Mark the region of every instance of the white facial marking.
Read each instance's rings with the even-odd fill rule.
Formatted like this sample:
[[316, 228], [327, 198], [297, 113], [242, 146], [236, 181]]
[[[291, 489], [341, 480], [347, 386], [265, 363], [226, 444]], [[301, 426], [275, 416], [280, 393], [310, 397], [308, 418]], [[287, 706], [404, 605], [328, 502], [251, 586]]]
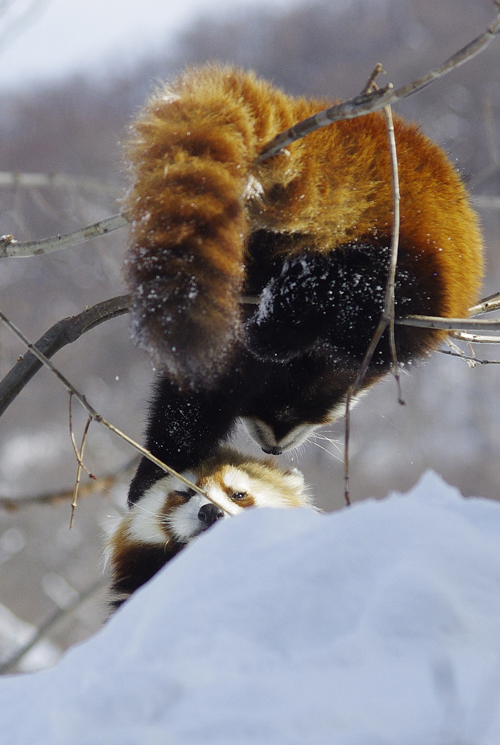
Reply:
[[[175, 476], [167, 475], [158, 481], [144, 493], [140, 500], [132, 506], [130, 511], [129, 534], [131, 539], [154, 545], [166, 545], [169, 537], [163, 528], [159, 518], [162, 512], [167, 495], [173, 491], [187, 491], [188, 487]], [[186, 472], [185, 477], [192, 482], [196, 477], [192, 472]]]
[[[343, 400], [338, 403], [333, 408], [329, 410], [327, 418], [324, 424], [332, 423], [343, 417], [345, 415], [346, 407], [346, 400], [345, 396]], [[350, 410], [355, 407], [360, 400], [367, 394], [369, 389], [364, 390], [360, 391], [354, 396], [350, 398]]]
[[286, 434], [281, 440], [277, 440], [272, 427], [256, 417], [244, 417], [243, 420], [250, 434], [257, 443], [265, 450], [269, 450], [274, 447], [278, 447], [280, 450], [285, 451], [297, 447], [304, 442], [319, 425], [315, 425], [307, 424], [299, 425]]
[[235, 493], [248, 493], [250, 490], [250, 477], [243, 471], [234, 466], [228, 466], [224, 468], [223, 480], [225, 485]]
[[189, 497], [186, 501], [165, 514], [164, 509], [168, 494], [174, 491], [187, 492], [190, 488], [174, 476], [166, 476], [157, 482], [144, 493], [139, 502], [133, 505], [129, 514], [128, 533], [131, 540], [152, 545], [165, 546], [171, 538], [181, 543], [187, 543], [206, 529], [208, 524], [199, 517], [200, 509], [205, 505], [212, 504], [212, 499], [223, 509], [219, 520], [243, 511], [243, 507], [230, 499], [230, 494], [247, 494], [252, 498], [256, 507], [286, 508], [293, 506], [285, 495], [287, 490], [293, 492], [307, 504], [307, 496], [304, 491], [304, 480], [302, 474], [296, 470], [286, 473], [271, 471], [268, 478], [254, 477], [241, 468], [231, 465], [223, 465], [215, 475], [206, 477], [200, 482], [192, 472], [183, 475], [204, 490], [211, 499], [197, 493]]
[[[166, 516], [166, 525], [169, 532], [175, 539], [181, 542], [187, 542], [205, 530], [207, 526], [199, 517], [199, 510], [205, 505], [212, 504], [211, 500], [203, 496], [195, 494], [185, 504], [178, 507]], [[235, 514], [242, 509], [229, 500], [223, 489], [218, 484], [203, 483], [201, 486], [208, 495], [224, 508], [220, 519], [225, 519], [231, 514]]]

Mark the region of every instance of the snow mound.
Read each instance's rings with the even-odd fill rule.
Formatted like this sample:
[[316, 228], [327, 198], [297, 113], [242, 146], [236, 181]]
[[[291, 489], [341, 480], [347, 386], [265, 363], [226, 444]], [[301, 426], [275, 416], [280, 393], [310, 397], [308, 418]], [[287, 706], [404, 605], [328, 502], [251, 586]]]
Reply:
[[477, 498], [466, 499], [431, 472], [408, 495], [393, 495], [382, 501], [369, 500], [327, 516], [308, 510], [252, 510], [219, 524], [187, 548], [126, 604], [95, 637], [69, 651], [56, 667], [49, 670], [0, 680], [0, 741], [14, 745], [249, 745], [447, 745], [467, 743], [497, 745], [500, 741], [500, 504]]

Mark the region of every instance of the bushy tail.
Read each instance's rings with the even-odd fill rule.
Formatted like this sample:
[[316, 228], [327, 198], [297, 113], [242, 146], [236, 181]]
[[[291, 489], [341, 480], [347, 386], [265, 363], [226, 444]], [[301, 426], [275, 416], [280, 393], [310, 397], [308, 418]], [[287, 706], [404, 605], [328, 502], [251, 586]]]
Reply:
[[244, 248], [249, 230], [245, 210], [245, 191], [249, 181], [250, 167], [258, 152], [260, 132], [256, 130], [254, 109], [244, 101], [244, 87], [262, 85], [249, 76], [243, 78], [236, 71], [207, 68], [186, 74], [173, 88], [159, 90], [133, 126], [127, 152], [132, 174], [132, 187], [124, 201], [132, 220], [132, 247], [126, 260], [126, 275], [132, 294], [132, 325], [134, 337], [153, 357], [158, 365], [181, 386], [210, 385], [227, 363], [241, 333], [240, 295], [244, 276]]

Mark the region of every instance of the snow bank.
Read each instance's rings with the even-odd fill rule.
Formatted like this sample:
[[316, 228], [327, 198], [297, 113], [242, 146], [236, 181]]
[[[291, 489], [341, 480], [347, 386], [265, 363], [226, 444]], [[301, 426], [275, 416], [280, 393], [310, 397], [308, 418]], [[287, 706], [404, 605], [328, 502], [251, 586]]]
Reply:
[[56, 667], [42, 672], [0, 680], [0, 741], [13, 745], [178, 745], [449, 745], [461, 743], [496, 745], [500, 742], [500, 504], [480, 499], [465, 499], [434, 475], [429, 473], [409, 495], [393, 495], [379, 503], [369, 500], [329, 516], [306, 510], [253, 510], [218, 525], [192, 544], [126, 604], [96, 636], [68, 652]]

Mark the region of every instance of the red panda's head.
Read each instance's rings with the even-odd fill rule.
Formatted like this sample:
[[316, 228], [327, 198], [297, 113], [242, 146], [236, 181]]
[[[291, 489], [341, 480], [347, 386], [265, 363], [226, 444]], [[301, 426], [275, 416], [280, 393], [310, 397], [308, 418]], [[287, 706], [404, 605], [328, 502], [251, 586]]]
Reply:
[[217, 522], [250, 507], [288, 508], [312, 505], [302, 475], [297, 469], [289, 470], [279, 467], [270, 459], [259, 460], [222, 447], [216, 455], [206, 460], [196, 470], [185, 472], [183, 476], [200, 488], [208, 496], [200, 495], [175, 476], [167, 475], [149, 487], [120, 522], [109, 541], [108, 550], [113, 577], [114, 604], [118, 605], [147, 580], [188, 543]]

